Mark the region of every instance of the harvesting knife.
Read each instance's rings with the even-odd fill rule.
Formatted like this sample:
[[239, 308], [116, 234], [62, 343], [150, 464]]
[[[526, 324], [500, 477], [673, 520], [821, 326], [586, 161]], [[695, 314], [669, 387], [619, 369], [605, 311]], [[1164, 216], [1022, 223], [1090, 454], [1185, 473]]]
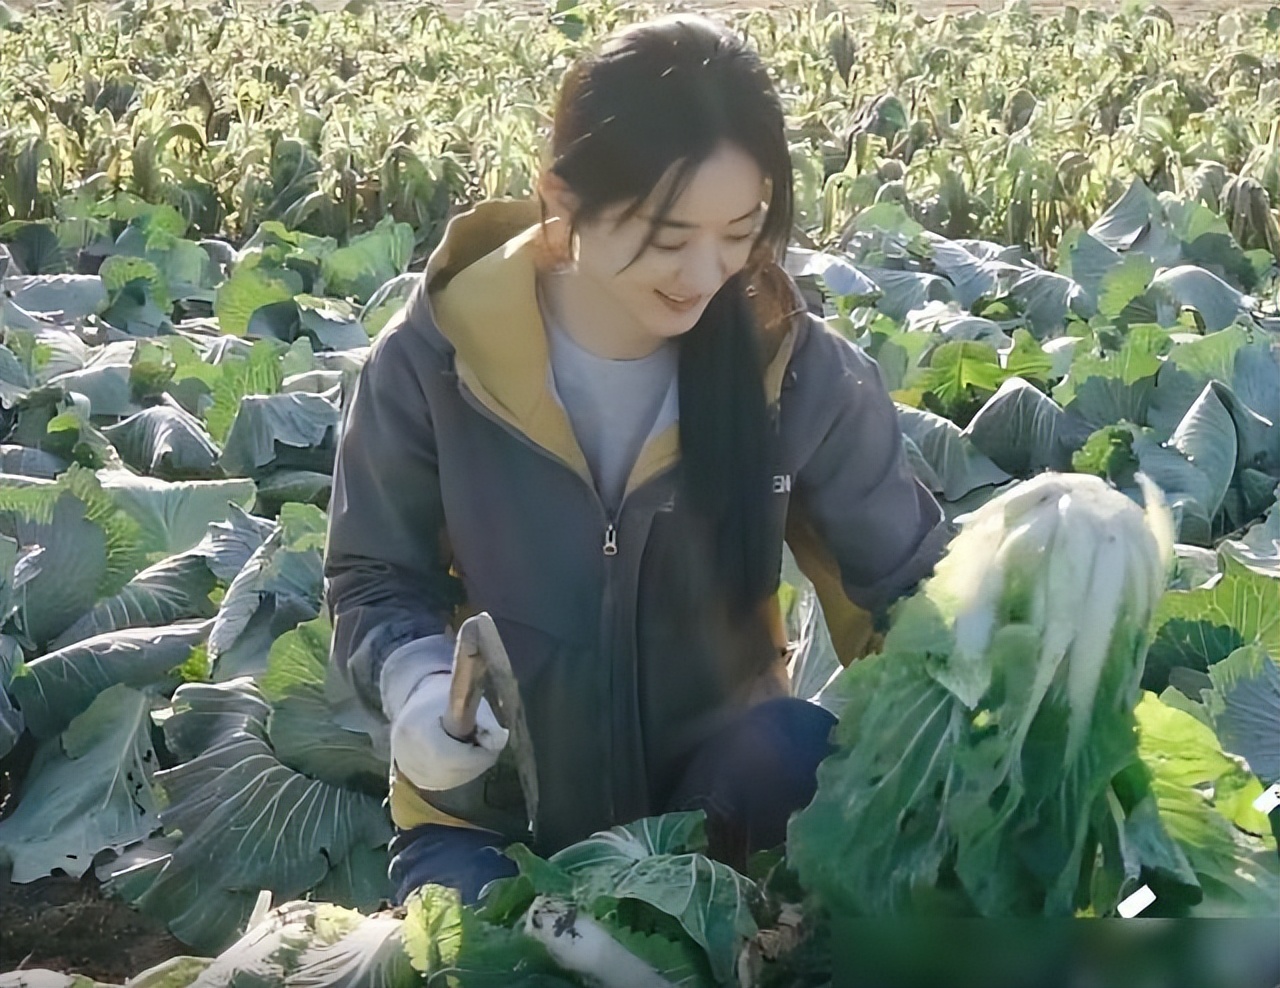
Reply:
[[457, 631], [452, 680], [448, 706], [442, 720], [445, 731], [457, 740], [473, 744], [475, 740], [476, 716], [481, 697], [487, 698], [500, 724], [509, 731], [519, 779], [531, 828], [537, 819], [538, 787], [533, 749], [516, 679], [507, 652], [489, 612], [480, 612], [466, 619]]

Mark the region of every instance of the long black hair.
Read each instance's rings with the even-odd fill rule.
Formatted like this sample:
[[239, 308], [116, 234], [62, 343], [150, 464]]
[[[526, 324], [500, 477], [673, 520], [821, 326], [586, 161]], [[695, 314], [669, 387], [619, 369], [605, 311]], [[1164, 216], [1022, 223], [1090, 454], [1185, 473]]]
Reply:
[[565, 182], [579, 203], [571, 225], [590, 222], [611, 205], [626, 204], [622, 221], [634, 215], [670, 173], [657, 203], [642, 253], [700, 165], [725, 143], [752, 157], [770, 186], [766, 215], [746, 269], [731, 278], [708, 304], [696, 325], [679, 338], [679, 384], [682, 494], [711, 532], [714, 574], [734, 615], [754, 609], [776, 584], [776, 546], [769, 546], [769, 431], [760, 343], [747, 292], [754, 271], [784, 255], [792, 224], [792, 178], [782, 105], [762, 60], [739, 37], [717, 23], [698, 16], [674, 15], [623, 29], [568, 71], [556, 104], [549, 170]]

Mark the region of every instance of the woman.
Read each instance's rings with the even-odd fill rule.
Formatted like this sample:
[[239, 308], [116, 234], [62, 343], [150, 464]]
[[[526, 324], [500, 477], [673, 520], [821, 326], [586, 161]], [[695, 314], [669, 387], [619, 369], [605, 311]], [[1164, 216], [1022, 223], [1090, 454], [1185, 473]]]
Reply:
[[[811, 800], [833, 718], [825, 710], [787, 695], [786, 647], [776, 596], [784, 535], [819, 591], [844, 660], [865, 649], [869, 620], [930, 570], [946, 539], [938, 507], [907, 467], [891, 401], [872, 361], [809, 315], [780, 266], [792, 221], [791, 169], [780, 101], [759, 58], [729, 32], [701, 18], [675, 16], [623, 30], [569, 71], [558, 98], [551, 152], [536, 203], [489, 202], [453, 219], [414, 296], [375, 342], [348, 409], [335, 473], [326, 564], [335, 664], [365, 703], [392, 724], [392, 874], [400, 899], [426, 881], [457, 887], [472, 902], [487, 881], [515, 870], [499, 849], [516, 838], [547, 854], [609, 826], [676, 809], [705, 808], [715, 855], [740, 865], [748, 852], [782, 843], [788, 816]], [[440, 724], [451, 682], [453, 637], [462, 612], [491, 612], [517, 675], [540, 784], [536, 820], [528, 820], [504, 732], [483, 703], [476, 742], [455, 741]]]

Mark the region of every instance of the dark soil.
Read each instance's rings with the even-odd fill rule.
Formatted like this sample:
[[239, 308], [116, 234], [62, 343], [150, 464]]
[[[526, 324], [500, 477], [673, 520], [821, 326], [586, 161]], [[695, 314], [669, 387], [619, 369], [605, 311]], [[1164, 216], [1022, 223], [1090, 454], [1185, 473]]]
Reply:
[[121, 900], [102, 894], [90, 871], [82, 881], [67, 877], [51, 877], [23, 885], [10, 884], [7, 871], [0, 871], [0, 973], [36, 969], [81, 974], [103, 982], [122, 984], [125, 980], [173, 956], [195, 953], [167, 932], [162, 923], [142, 916]]

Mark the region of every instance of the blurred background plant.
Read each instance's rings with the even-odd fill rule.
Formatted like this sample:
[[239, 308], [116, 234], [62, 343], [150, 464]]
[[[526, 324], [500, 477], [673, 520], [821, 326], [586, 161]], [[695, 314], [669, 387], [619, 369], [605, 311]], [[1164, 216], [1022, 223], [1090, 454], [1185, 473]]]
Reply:
[[[265, 220], [344, 242], [388, 215], [412, 227], [418, 260], [435, 244], [451, 211], [480, 198], [529, 195], [545, 140], [555, 88], [571, 58], [614, 26], [648, 12], [617, 4], [559, 0], [540, 13], [480, 8], [452, 18], [439, 7], [354, 3], [323, 13], [310, 3], [193, 5], [164, 0], [127, 0], [114, 4], [40, 5], [0, 37], [0, 224], [83, 218], [87, 206], [126, 193], [176, 209], [195, 236], [247, 240]], [[1130, 5], [1113, 14], [1067, 8], [1043, 18], [1016, 0], [999, 12], [924, 17], [897, 3], [857, 16], [825, 4], [721, 13], [758, 46], [772, 68], [788, 108], [797, 185], [799, 243], [824, 248], [846, 244], [858, 213], [879, 202], [900, 202], [925, 229], [953, 239], [978, 238], [1027, 247], [1049, 262], [1069, 229], [1090, 224], [1137, 177], [1155, 192], [1189, 193], [1225, 216], [1240, 247], [1280, 253], [1280, 10], [1252, 15], [1231, 10], [1197, 24], [1178, 24], [1159, 6]]]

